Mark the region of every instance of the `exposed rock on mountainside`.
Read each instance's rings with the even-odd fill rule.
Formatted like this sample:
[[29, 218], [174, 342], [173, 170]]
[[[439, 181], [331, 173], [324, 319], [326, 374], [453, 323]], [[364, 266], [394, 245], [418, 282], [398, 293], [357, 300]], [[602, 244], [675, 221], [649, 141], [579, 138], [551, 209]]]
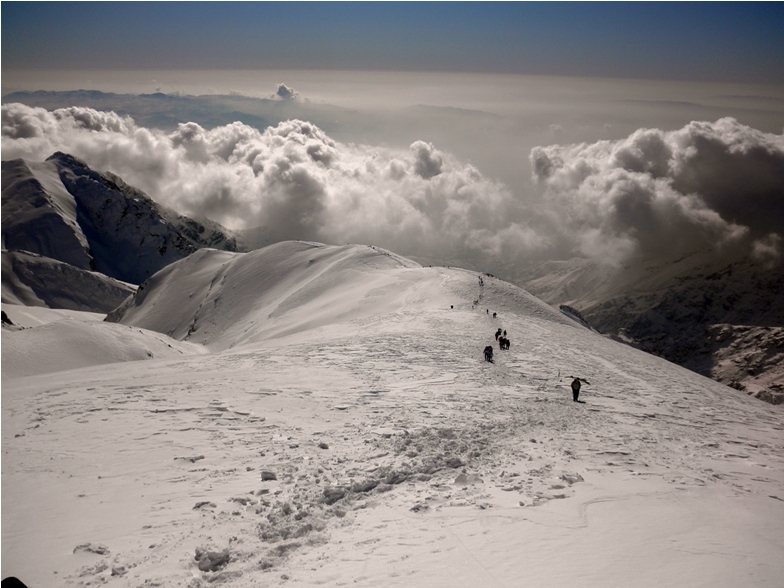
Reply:
[[77, 220], [76, 201], [59, 180], [54, 164], [28, 162], [20, 159], [2, 162], [2, 236], [3, 248], [33, 252], [86, 270], [94, 269], [89, 243]]
[[585, 319], [579, 311], [567, 305], [561, 304], [559, 308], [563, 314], [572, 319], [576, 321], [587, 328], [591, 328], [589, 323]]
[[114, 174], [96, 172], [77, 158], [58, 152], [42, 163], [20, 160], [4, 161], [2, 165], [2, 235], [4, 247], [10, 250], [26, 250], [67, 263], [85, 270], [94, 270], [123, 281], [138, 284], [169, 263], [186, 257], [203, 246], [233, 251], [239, 250], [235, 239], [226, 229], [211, 221], [198, 221], [179, 215], [158, 205], [142, 192], [126, 184]]
[[599, 331], [702, 374], [775, 403], [781, 392], [774, 387], [784, 383], [784, 346], [780, 345], [780, 333], [784, 323], [784, 265], [773, 266], [750, 259], [729, 259], [722, 268], [707, 262], [704, 254], [696, 253], [666, 264], [641, 263], [614, 271], [596, 266], [585, 260], [543, 263], [526, 269], [516, 280], [533, 293], [551, 304], [566, 304], [579, 310], [591, 326]]
[[720, 324], [708, 326], [702, 350], [683, 365], [700, 373], [706, 372], [711, 378], [776, 405], [784, 403], [784, 327], [757, 327]]

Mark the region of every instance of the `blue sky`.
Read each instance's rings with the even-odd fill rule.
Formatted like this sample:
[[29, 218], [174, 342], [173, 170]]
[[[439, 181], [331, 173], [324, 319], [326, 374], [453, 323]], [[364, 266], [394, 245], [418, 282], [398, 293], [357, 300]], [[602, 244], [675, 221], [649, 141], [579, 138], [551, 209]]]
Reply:
[[11, 69], [331, 69], [405, 71], [483, 72], [600, 77], [771, 83], [784, 84], [784, 3], [297, 3], [246, 3], [2, 2], [2, 68]]

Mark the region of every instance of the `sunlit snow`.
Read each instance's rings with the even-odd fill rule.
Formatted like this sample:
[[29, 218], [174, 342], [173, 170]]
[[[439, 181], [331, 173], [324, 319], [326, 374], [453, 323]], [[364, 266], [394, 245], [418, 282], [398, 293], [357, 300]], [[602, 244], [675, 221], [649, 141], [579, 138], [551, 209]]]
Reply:
[[[101, 323], [73, 312], [67, 318], [33, 327], [32, 308], [16, 320], [29, 329], [3, 332], [3, 519], [2, 532], [3, 576], [16, 575], [31, 586], [87, 585], [193, 587], [222, 583], [228, 586], [636, 586], [779, 586], [784, 575], [784, 422], [781, 410], [674, 365], [598, 335], [516, 287], [490, 276], [453, 268], [423, 267], [378, 248], [290, 242], [246, 254], [203, 250], [160, 271], [112, 317], [122, 324]], [[148, 346], [154, 357], [136, 362], [131, 354], [98, 356], [94, 346], [68, 343], [70, 337], [89, 333], [99, 345]], [[51, 329], [48, 347], [24, 345], [40, 329]], [[586, 378], [579, 404], [571, 401], [571, 376]], [[501, 352], [492, 336], [499, 327], [507, 331], [512, 348]], [[495, 346], [495, 364], [482, 360], [485, 345]], [[202, 555], [205, 550], [228, 553], [228, 563]], [[113, 363], [88, 367], [79, 354]], [[171, 344], [170, 355], [159, 356], [152, 343]], [[39, 375], [16, 377], [38, 366]]]

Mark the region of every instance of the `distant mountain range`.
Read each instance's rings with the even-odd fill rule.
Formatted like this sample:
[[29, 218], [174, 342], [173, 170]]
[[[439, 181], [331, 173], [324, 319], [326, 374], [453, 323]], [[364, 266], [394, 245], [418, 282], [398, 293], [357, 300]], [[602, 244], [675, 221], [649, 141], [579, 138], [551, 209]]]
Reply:
[[[159, 93], [137, 95], [108, 93], [91, 90], [76, 90], [78, 91], [56, 92], [39, 91], [31, 92], [17, 92], [3, 96], [3, 103], [18, 102], [24, 104], [53, 110], [78, 105], [130, 116], [140, 125], [168, 129], [176, 129], [178, 124], [188, 122], [196, 122], [207, 128], [229, 124], [238, 120], [262, 129], [277, 121], [280, 116], [258, 115], [247, 112], [239, 112], [232, 103], [240, 98], [229, 97], [207, 96], [201, 97], [170, 95]], [[285, 107], [285, 103], [268, 100], [257, 102], [267, 104], [271, 115], [275, 106]], [[221, 98], [229, 102], [225, 104]]]
[[238, 95], [204, 95], [198, 96], [157, 93], [147, 94], [120, 94], [89, 90], [49, 91], [17, 92], [4, 95], [1, 100], [6, 104], [16, 102], [49, 110], [79, 106], [114, 112], [121, 115], [132, 117], [138, 125], [169, 130], [175, 129], [182, 123], [194, 122], [206, 128], [212, 128], [240, 121], [261, 130], [292, 118], [304, 118], [328, 132], [335, 131], [334, 117], [346, 114], [346, 110], [335, 106], [290, 100], [278, 100]]

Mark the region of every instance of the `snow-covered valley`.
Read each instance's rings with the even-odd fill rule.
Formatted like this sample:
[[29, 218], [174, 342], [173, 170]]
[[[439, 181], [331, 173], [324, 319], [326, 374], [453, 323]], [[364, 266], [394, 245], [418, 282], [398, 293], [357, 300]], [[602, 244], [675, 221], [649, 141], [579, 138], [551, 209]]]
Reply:
[[[109, 341], [134, 331], [134, 344], [152, 352], [148, 359], [13, 377], [83, 349], [65, 344], [70, 332], [85, 328], [73, 310], [66, 320], [2, 334], [3, 376], [2, 576], [17, 575], [30, 586], [319, 586], [779, 586], [784, 573], [784, 416], [779, 408], [592, 332], [513, 285], [466, 270], [420, 266], [377, 248], [288, 242], [247, 254], [203, 250], [160, 271], [112, 317], [122, 324], [90, 322]], [[30, 346], [22, 353], [24, 338], [43, 328], [53, 329], [48, 349]], [[570, 376], [586, 378], [580, 404], [571, 401]], [[500, 327], [508, 332], [512, 348], [500, 352], [492, 334]], [[34, 314], [54, 311], [29, 308], [15, 322], [32, 326]], [[495, 346], [495, 364], [481, 359], [485, 345]], [[152, 349], [152, 340], [169, 343], [169, 356]]]

